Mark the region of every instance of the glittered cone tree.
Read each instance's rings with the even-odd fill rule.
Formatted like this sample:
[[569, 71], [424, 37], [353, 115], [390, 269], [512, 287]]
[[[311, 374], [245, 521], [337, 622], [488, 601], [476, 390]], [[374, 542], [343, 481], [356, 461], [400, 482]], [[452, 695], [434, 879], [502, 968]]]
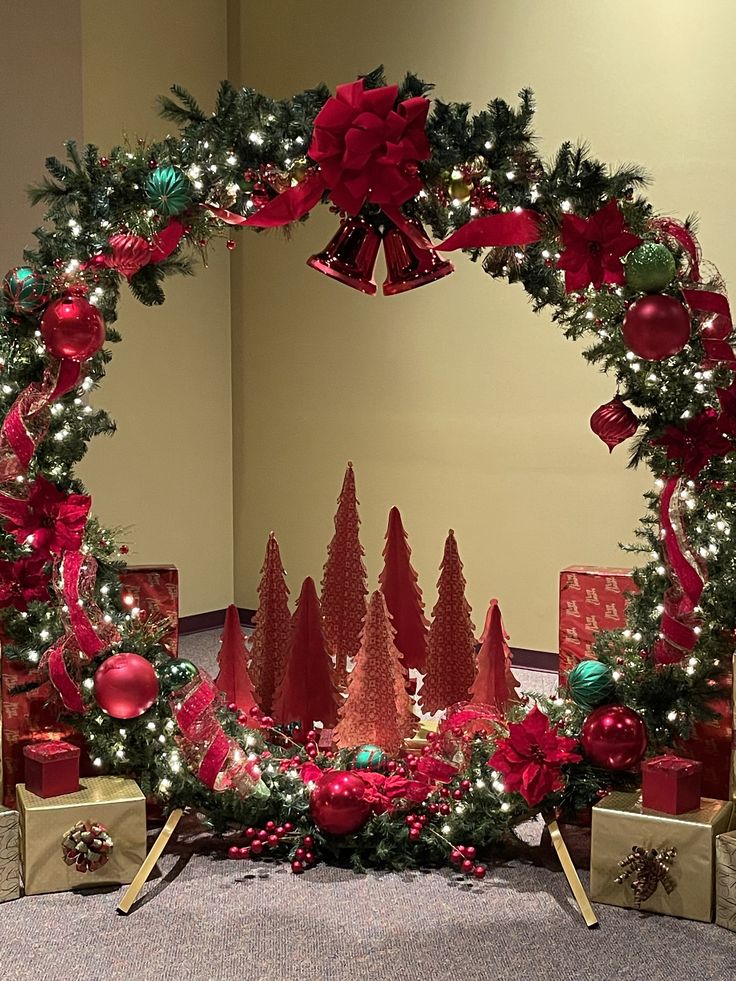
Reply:
[[279, 548], [275, 535], [271, 532], [268, 539], [258, 590], [259, 596], [259, 607], [254, 619], [255, 630], [252, 636], [251, 655], [249, 669], [258, 704], [265, 713], [272, 713], [274, 693], [283, 673], [291, 627], [291, 616], [288, 606], [289, 590], [287, 586]]
[[398, 752], [405, 738], [414, 732], [417, 720], [413, 713], [411, 699], [406, 690], [404, 673], [401, 664], [400, 653], [394, 642], [395, 633], [383, 594], [377, 589], [370, 597], [361, 636], [361, 642], [354, 666], [348, 680], [348, 695], [340, 710], [340, 718], [333, 735], [336, 746], [346, 748], [370, 744], [379, 746], [392, 755]]
[[450, 530], [446, 539], [438, 586], [438, 598], [433, 611], [433, 619], [429, 631], [425, 679], [420, 695], [424, 712], [432, 713], [458, 702], [466, 701], [475, 676], [475, 639], [470, 606], [465, 597], [465, 581], [454, 532]]
[[495, 706], [504, 715], [510, 703], [518, 703], [520, 699], [516, 691], [520, 684], [512, 673], [512, 652], [508, 642], [510, 638], [504, 626], [497, 599], [492, 599], [487, 613], [483, 632], [480, 639], [481, 645], [477, 658], [477, 674], [471, 690], [471, 702]]
[[347, 673], [347, 659], [355, 657], [360, 646], [361, 630], [366, 611], [367, 575], [363, 559], [364, 551], [359, 539], [360, 522], [352, 463], [348, 462], [334, 520], [335, 533], [328, 547], [328, 555], [323, 574], [321, 601], [324, 634], [330, 653], [334, 659], [338, 683], [345, 686]]
[[322, 620], [319, 602], [314, 581], [309, 577], [304, 580], [292, 621], [285, 669], [274, 697], [272, 716], [281, 724], [299, 723], [302, 728], [309, 729], [316, 721], [321, 721], [325, 728], [332, 728], [336, 722], [339, 693], [335, 681], [334, 670], [322, 629]]
[[247, 712], [256, 705], [253, 684], [248, 671], [245, 638], [242, 631], [237, 607], [233, 603], [227, 608], [220, 649], [218, 656], [219, 672], [214, 683], [224, 695], [228, 704], [234, 704], [240, 711]]
[[385, 545], [383, 552], [384, 567], [378, 579], [395, 631], [395, 644], [401, 655], [404, 671], [414, 668], [423, 671], [426, 663], [428, 622], [424, 615], [424, 605], [417, 575], [410, 562], [411, 551], [398, 508], [392, 507], [390, 512]]

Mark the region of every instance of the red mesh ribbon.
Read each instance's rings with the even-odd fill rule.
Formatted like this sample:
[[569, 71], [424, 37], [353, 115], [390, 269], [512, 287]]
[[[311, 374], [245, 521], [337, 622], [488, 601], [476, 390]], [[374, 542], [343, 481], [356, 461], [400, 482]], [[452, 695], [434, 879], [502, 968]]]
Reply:
[[[58, 691], [65, 707], [71, 712], [82, 713], [86, 710], [77, 675], [80, 662], [93, 659], [103, 650], [119, 640], [120, 636], [115, 625], [105, 623], [102, 613], [93, 599], [97, 565], [93, 557], [78, 551], [66, 551], [55, 567], [54, 586], [61, 609], [62, 621], [65, 627], [65, 634], [45, 655], [44, 661], [47, 666], [50, 679]], [[73, 674], [68, 668], [70, 660], [73, 664]]]
[[222, 698], [211, 678], [200, 670], [200, 677], [170, 697], [170, 706], [181, 733], [177, 741], [188, 762], [193, 766], [198, 777], [207, 787], [216, 792], [232, 790], [242, 797], [248, 796], [260, 781], [260, 773], [255, 762], [248, 759], [240, 745], [225, 733], [217, 717], [217, 709], [222, 707]]
[[667, 482], [660, 498], [660, 525], [664, 535], [665, 554], [672, 584], [664, 595], [664, 610], [660, 623], [660, 637], [654, 647], [654, 658], [657, 663], [666, 664], [679, 662], [695, 648], [698, 639], [696, 629], [700, 622], [694, 612], [705, 585], [705, 568], [692, 551], [685, 531], [682, 499], [680, 495], [683, 478], [671, 477]]
[[0, 484], [10, 481], [26, 472], [39, 442], [45, 436], [49, 423], [48, 409], [51, 404], [76, 386], [81, 375], [81, 365], [77, 362], [63, 360], [46, 369], [41, 382], [33, 382], [20, 393], [11, 407], [0, 428]]
[[681, 223], [669, 218], [655, 218], [650, 225], [659, 232], [660, 237], [665, 239], [670, 238], [685, 251], [689, 259], [690, 266], [689, 273], [692, 280], [696, 282], [700, 280], [700, 249], [695, 239], [688, 229]]
[[725, 294], [707, 290], [683, 289], [683, 297], [692, 311], [700, 316], [702, 322], [700, 337], [707, 359], [713, 362], [725, 362], [729, 368], [736, 369], [736, 353], [729, 342], [733, 327], [728, 299]]

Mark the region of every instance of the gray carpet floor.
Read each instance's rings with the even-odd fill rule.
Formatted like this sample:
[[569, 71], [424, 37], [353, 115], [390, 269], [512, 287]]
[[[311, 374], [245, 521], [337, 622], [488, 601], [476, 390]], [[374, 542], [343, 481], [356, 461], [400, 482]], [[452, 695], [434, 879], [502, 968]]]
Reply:
[[[186, 981], [412, 981], [567, 981], [571, 979], [656, 979], [702, 981], [732, 978], [736, 969], [736, 935], [714, 926], [599, 906], [600, 930], [586, 930], [560, 871], [518, 860], [493, 868], [483, 883], [471, 883], [450, 873], [372, 874], [360, 876], [319, 866], [299, 878], [277, 863], [234, 863], [217, 854], [201, 854], [202, 841], [191, 840], [161, 861], [163, 877], [149, 883], [142, 901], [127, 918], [115, 915], [115, 906], [122, 889], [93, 895], [65, 894], [31, 897], [0, 905], [0, 978], [4, 981], [123, 981], [182, 979]], [[182, 653], [211, 669], [218, 635], [204, 634], [186, 641]], [[526, 831], [530, 840], [539, 833], [533, 826]]]

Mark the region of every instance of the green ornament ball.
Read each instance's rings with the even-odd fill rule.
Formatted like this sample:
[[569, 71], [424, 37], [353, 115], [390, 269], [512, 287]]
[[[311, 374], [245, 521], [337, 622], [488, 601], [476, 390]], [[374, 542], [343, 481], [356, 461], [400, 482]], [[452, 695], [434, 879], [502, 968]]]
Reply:
[[651, 242], [645, 242], [629, 253], [625, 260], [624, 266], [627, 285], [634, 290], [649, 293], [661, 291], [671, 283], [676, 275], [676, 264], [672, 252], [665, 246], [659, 243]]
[[51, 293], [51, 282], [31, 267], [27, 266], [20, 266], [9, 271], [4, 278], [2, 286], [5, 299], [12, 311], [16, 313], [32, 313], [48, 303]]
[[198, 668], [192, 662], [185, 659], [174, 659], [159, 671], [159, 682], [162, 692], [169, 694], [174, 692], [196, 679], [199, 675]]
[[575, 703], [587, 711], [612, 700], [616, 690], [616, 685], [613, 679], [611, 668], [597, 660], [587, 659], [580, 662], [568, 675], [567, 684], [570, 694]]
[[146, 186], [146, 194], [151, 205], [158, 213], [164, 216], [175, 216], [181, 214], [188, 206], [191, 200], [191, 185], [189, 180], [183, 172], [174, 166], [162, 166], [156, 168], [149, 176]]
[[374, 770], [378, 769], [383, 763], [385, 756], [383, 751], [380, 747], [370, 744], [361, 747], [357, 752], [354, 759], [354, 769]]

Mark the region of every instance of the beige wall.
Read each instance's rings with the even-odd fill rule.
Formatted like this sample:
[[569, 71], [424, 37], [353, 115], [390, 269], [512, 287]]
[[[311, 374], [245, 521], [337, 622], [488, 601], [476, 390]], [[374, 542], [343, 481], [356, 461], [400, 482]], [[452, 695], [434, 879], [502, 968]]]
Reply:
[[[402, 296], [369, 298], [326, 279], [303, 264], [330, 236], [337, 222], [324, 208], [286, 243], [277, 234], [247, 238], [236, 259], [233, 375], [242, 382], [234, 391], [236, 596], [241, 604], [252, 605], [266, 534], [276, 529], [294, 592], [307, 573], [319, 578], [345, 460], [355, 461], [371, 585], [376, 579], [388, 507], [401, 507], [426, 597], [431, 604], [447, 528], [455, 528], [478, 624], [489, 596], [498, 595], [515, 645], [555, 650], [558, 570], [568, 563], [621, 563], [616, 541], [631, 539], [649, 477], [626, 471], [626, 449], [610, 455], [588, 429], [590, 412], [613, 395], [614, 385], [587, 365], [546, 316], [533, 317], [521, 288], [495, 283], [460, 257], [454, 277]], [[440, 98], [471, 101], [478, 110], [494, 95], [511, 100], [523, 85], [533, 86], [539, 100], [537, 124], [542, 154], [551, 154], [563, 139], [587, 138], [598, 156], [611, 162], [640, 160], [656, 178], [651, 199], [667, 214], [701, 213], [703, 248], [730, 280], [736, 272], [732, 209], [724, 205], [732, 182], [734, 98], [730, 47], [736, 26], [736, 10], [726, 1], [694, 7], [683, 0], [495, 3], [488, 0], [350, 3], [281, 1], [276, 24], [268, 4], [243, 3], [241, 81], [282, 98], [323, 79], [331, 87], [383, 62], [392, 80], [409, 68], [436, 83]]]
[[[222, 240], [212, 247], [209, 268], [194, 278], [171, 279], [163, 307], [144, 308], [125, 291], [117, 322], [125, 341], [114, 348], [114, 359], [96, 401], [110, 411], [120, 427], [113, 440], [95, 440], [81, 471], [93, 492], [96, 512], [109, 524], [130, 526], [131, 562], [175, 562], [181, 574], [181, 610], [183, 615], [221, 608], [233, 600], [229, 257]], [[124, 4], [82, 0], [85, 140], [105, 147], [141, 136], [153, 141], [167, 133], [169, 125], [158, 117], [154, 99], [176, 81], [187, 86], [206, 105], [213, 103], [218, 82], [227, 75], [226, 3], [204, 4], [190, 0], [162, 3], [127, 0]]]

